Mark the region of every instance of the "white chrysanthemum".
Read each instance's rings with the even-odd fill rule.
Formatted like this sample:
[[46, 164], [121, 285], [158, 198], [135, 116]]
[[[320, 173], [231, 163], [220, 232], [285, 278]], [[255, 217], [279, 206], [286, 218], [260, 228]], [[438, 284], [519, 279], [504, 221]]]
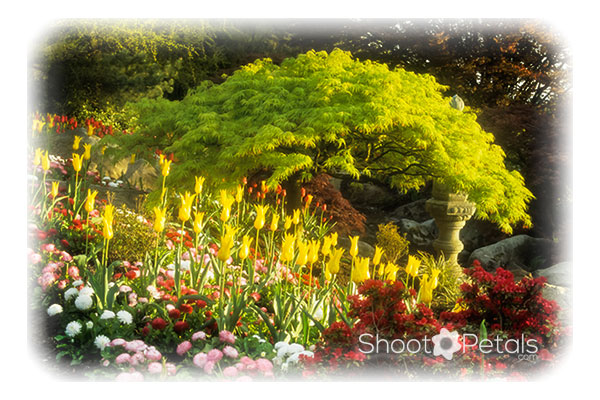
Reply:
[[53, 316], [61, 313], [63, 310], [62, 306], [58, 304], [53, 304], [48, 308], [47, 312], [49, 316]]
[[70, 288], [66, 290], [64, 294], [64, 299], [67, 301], [71, 299], [72, 298], [77, 297], [79, 293], [78, 289], [74, 288]]
[[70, 337], [73, 337], [77, 335], [81, 332], [82, 326], [78, 321], [73, 321], [68, 324], [67, 325], [65, 331], [66, 335]]
[[79, 295], [92, 296], [94, 293], [93, 289], [91, 287], [87, 286], [85, 286], [79, 291]]
[[75, 303], [75, 305], [78, 309], [83, 311], [87, 310], [91, 308], [93, 304], [93, 300], [91, 296], [87, 295], [81, 295], [81, 294], [76, 298]]
[[131, 324], [133, 320], [133, 318], [131, 314], [128, 311], [122, 310], [118, 312], [117, 313], [116, 315], [119, 321], [124, 324]]
[[115, 313], [109, 310], [103, 310], [105, 311], [101, 314], [100, 319], [104, 320], [109, 319], [111, 319], [115, 317]]
[[84, 282], [81, 280], [77, 280], [73, 282], [72, 285], [73, 287], [77, 287], [83, 284]]
[[95, 346], [99, 349], [102, 350], [110, 343], [110, 339], [104, 335], [99, 335], [95, 338], [94, 342]]

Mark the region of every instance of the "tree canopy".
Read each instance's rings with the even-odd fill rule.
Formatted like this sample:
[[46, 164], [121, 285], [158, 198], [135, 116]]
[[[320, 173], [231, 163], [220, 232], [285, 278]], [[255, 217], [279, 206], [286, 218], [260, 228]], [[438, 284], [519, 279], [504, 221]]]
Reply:
[[506, 170], [503, 150], [495, 144], [493, 135], [483, 130], [476, 120], [476, 115], [467, 108], [462, 112], [450, 107], [450, 98], [442, 95], [448, 88], [440, 84], [430, 75], [413, 73], [400, 68], [392, 70], [385, 64], [357, 60], [348, 52], [337, 49], [329, 53], [310, 51], [276, 65], [269, 59], [258, 60], [241, 68], [219, 85], [207, 81], [180, 101], [170, 102], [164, 99], [144, 99], [133, 106], [138, 126], [134, 135], [123, 135], [115, 138], [123, 150], [151, 157], [155, 148], [174, 153], [177, 163], [169, 178], [175, 185], [190, 186], [190, 176], [203, 174], [216, 183], [226, 180], [236, 182], [243, 176], [258, 170], [269, 171], [268, 185], [273, 186], [299, 174], [304, 181], [322, 171], [346, 172], [356, 178], [362, 175], [376, 176], [401, 191], [418, 188], [433, 180], [439, 180], [452, 189], [466, 193], [477, 206], [477, 216], [493, 221], [506, 231], [519, 222], [530, 224], [526, 205], [532, 197], [519, 172]]

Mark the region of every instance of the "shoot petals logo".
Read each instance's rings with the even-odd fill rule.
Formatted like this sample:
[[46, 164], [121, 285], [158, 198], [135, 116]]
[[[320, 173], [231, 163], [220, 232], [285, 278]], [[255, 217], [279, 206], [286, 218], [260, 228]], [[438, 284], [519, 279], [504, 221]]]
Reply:
[[448, 360], [451, 360], [455, 352], [461, 349], [461, 346], [458, 340], [459, 333], [455, 331], [449, 332], [446, 328], [442, 328], [439, 334], [432, 337], [432, 342], [434, 343], [433, 354], [435, 356], [441, 355]]

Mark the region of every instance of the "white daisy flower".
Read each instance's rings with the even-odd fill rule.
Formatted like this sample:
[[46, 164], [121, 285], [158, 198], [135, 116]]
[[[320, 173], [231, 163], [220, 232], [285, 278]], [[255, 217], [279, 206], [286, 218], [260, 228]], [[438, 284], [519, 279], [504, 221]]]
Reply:
[[118, 312], [117, 312], [116, 316], [119, 321], [124, 324], [131, 324], [133, 320], [133, 318], [131, 314], [128, 311], [122, 310]]
[[102, 350], [110, 343], [110, 339], [104, 335], [99, 335], [95, 338], [94, 342], [95, 346], [99, 349]]
[[63, 310], [62, 306], [58, 304], [53, 304], [48, 308], [47, 312], [49, 316], [53, 316], [61, 313]]
[[93, 300], [91, 296], [87, 295], [81, 295], [81, 294], [76, 298], [75, 303], [75, 305], [78, 309], [83, 311], [87, 310], [91, 308], [93, 304]]
[[85, 286], [79, 291], [79, 295], [92, 296], [94, 293], [93, 289], [91, 287], [87, 286]]
[[104, 310], [101, 316], [100, 315], [100, 319], [104, 320], [113, 318], [115, 317], [115, 313], [109, 310]]
[[73, 321], [68, 324], [67, 325], [65, 331], [66, 335], [70, 337], [73, 337], [77, 335], [81, 332], [82, 326], [78, 321]]
[[64, 299], [67, 301], [71, 299], [72, 298], [77, 297], [79, 293], [78, 289], [74, 288], [68, 288], [64, 293]]

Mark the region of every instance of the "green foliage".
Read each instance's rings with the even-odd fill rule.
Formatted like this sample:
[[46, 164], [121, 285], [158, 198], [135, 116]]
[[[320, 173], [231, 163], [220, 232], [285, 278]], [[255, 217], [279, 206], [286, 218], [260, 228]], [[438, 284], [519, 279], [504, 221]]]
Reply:
[[195, 87], [219, 66], [223, 57], [211, 46], [215, 33], [206, 22], [165, 22], [149, 20], [143, 21], [121, 21], [115, 22], [82, 20], [77, 22], [67, 20], [57, 23], [45, 36], [36, 47], [32, 67], [33, 82], [41, 92], [40, 107], [45, 110], [66, 114], [83, 119], [91, 115], [98, 119], [97, 113], [106, 115], [123, 129], [127, 121], [122, 118], [122, 108], [125, 102], [143, 98], [182, 97], [190, 87]]
[[378, 231], [376, 235], [377, 240], [377, 244], [384, 252], [382, 257], [385, 262], [396, 264], [398, 259], [402, 257], [408, 253], [409, 241], [403, 236], [398, 233], [398, 227], [392, 222], [385, 224], [378, 224]]
[[[137, 141], [151, 151], [158, 140], [171, 144], [165, 150], [173, 153], [180, 163], [169, 177], [169, 183], [189, 186], [189, 176], [205, 173], [215, 182], [236, 182], [251, 171], [268, 170], [271, 174], [266, 183], [271, 187], [298, 174], [305, 180], [320, 172], [341, 171], [358, 178], [361, 174], [378, 177], [401, 191], [419, 188], [432, 179], [438, 179], [451, 189], [466, 193], [477, 206], [478, 217], [491, 220], [510, 233], [512, 224], [522, 221], [528, 226], [527, 203], [532, 197], [519, 172], [506, 170], [503, 150], [495, 144], [493, 135], [484, 131], [476, 121], [476, 115], [467, 108], [462, 112], [453, 109], [441, 92], [447, 88], [438, 84], [432, 76], [415, 74], [401, 69], [390, 70], [385, 64], [356, 60], [348, 53], [337, 49], [330, 53], [312, 51], [286, 60], [279, 67], [266, 58], [245, 66], [219, 85], [203, 84], [181, 101], [164, 107], [165, 100], [145, 100], [132, 107], [138, 114]], [[122, 152], [130, 152], [129, 148], [122, 147]]]
[[418, 252], [417, 258], [421, 261], [421, 265], [420, 270], [421, 274], [427, 274], [431, 277], [434, 269], [439, 270], [438, 281], [438, 285], [433, 292], [432, 308], [442, 310], [452, 309], [461, 293], [460, 287], [466, 278], [460, 266], [453, 262], [445, 260], [443, 256], [435, 257], [427, 252]]

